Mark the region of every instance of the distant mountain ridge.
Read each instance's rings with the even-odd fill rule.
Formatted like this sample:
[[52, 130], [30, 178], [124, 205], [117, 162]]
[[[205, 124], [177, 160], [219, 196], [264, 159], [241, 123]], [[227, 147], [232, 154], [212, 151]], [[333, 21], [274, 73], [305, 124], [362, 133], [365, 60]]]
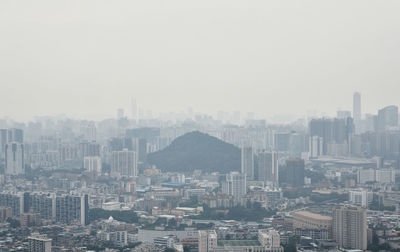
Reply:
[[227, 143], [207, 134], [202, 133], [198, 131], [193, 131], [177, 138], [167, 147], [160, 151], [148, 155], [148, 163], [157, 166], [157, 168], [164, 172], [176, 172], [189, 173], [195, 170], [200, 170], [204, 172], [214, 172], [227, 173], [231, 171], [239, 171], [241, 163], [241, 154], [239, 148], [231, 144]]

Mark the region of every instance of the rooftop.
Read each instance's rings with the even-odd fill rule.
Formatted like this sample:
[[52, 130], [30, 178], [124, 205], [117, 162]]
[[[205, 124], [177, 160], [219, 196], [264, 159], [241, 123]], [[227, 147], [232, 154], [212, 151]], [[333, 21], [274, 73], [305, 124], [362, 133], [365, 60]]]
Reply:
[[261, 246], [259, 242], [260, 241], [254, 240], [218, 240], [218, 246]]
[[294, 212], [293, 215], [297, 215], [301, 217], [305, 217], [314, 219], [323, 220], [328, 220], [326, 221], [332, 220], [332, 217], [322, 215], [306, 211], [297, 211], [299, 212]]

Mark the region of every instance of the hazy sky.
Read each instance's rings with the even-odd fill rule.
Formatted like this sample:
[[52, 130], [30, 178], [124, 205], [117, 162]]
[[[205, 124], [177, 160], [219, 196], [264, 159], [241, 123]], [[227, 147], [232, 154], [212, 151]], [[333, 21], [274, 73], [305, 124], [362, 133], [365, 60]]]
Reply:
[[337, 109], [351, 109], [353, 91], [362, 92], [363, 112], [374, 112], [382, 106], [400, 103], [400, 0], [321, 1], [213, 0], [172, 0], [154, 1], [148, 0], [108, 1], [98, 0], [30, 1], [1, 0], [0, 8], [0, 115], [26, 120], [36, 115], [51, 115], [63, 113], [74, 116], [115, 115], [118, 107], [125, 108], [130, 113], [130, 98], [136, 97], [139, 105], [157, 112], [186, 110], [190, 105], [194, 110], [213, 114], [219, 110], [253, 111], [259, 116], [271, 116], [279, 114], [295, 114], [302, 115], [311, 110], [322, 111], [333, 115]]

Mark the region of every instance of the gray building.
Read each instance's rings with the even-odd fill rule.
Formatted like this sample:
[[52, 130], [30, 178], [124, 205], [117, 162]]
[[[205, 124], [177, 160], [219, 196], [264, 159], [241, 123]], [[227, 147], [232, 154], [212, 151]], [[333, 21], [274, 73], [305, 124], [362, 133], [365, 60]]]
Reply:
[[8, 175], [17, 175], [24, 174], [24, 145], [21, 143], [15, 142], [10, 143], [6, 144], [5, 149], [5, 155], [6, 165], [5, 174]]
[[332, 232], [334, 240], [339, 244], [339, 247], [347, 249], [358, 249], [363, 250], [367, 249], [367, 231], [366, 214], [366, 210], [360, 207], [345, 205], [347, 206], [341, 206], [333, 210], [333, 217]]

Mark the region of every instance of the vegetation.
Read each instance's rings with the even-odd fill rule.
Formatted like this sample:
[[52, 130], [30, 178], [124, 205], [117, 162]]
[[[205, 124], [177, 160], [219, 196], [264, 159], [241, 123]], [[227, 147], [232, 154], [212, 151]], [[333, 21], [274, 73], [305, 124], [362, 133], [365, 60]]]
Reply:
[[293, 199], [301, 197], [305, 197], [310, 196], [311, 192], [312, 194], [312, 189], [308, 188], [297, 188], [294, 190], [284, 190], [283, 192], [283, 196], [289, 199]]
[[367, 249], [374, 252], [383, 251], [394, 251], [396, 250], [392, 250], [389, 244], [387, 243], [383, 243], [381, 244], [380, 245], [378, 236], [375, 234], [373, 234], [372, 241], [372, 243], [368, 245]]
[[10, 223], [10, 227], [13, 228], [17, 228], [21, 226], [20, 221], [17, 220], [9, 217], [6, 221], [9, 223]]
[[108, 242], [103, 242], [102, 244], [96, 245], [88, 245], [86, 249], [98, 252], [96, 251], [103, 251], [107, 248], [112, 249], [117, 249], [120, 251], [130, 250], [141, 244], [141, 242], [139, 242], [133, 243], [123, 247], [121, 247], [114, 243], [110, 241]]
[[347, 200], [348, 200], [348, 195], [343, 193], [344, 194], [340, 194], [338, 193], [335, 192], [328, 194], [312, 193], [310, 196], [310, 200], [314, 201], [312, 202], [317, 202], [319, 203], [328, 201], [337, 202], [343, 202]]
[[94, 208], [89, 210], [89, 221], [93, 221], [101, 219], [107, 219], [111, 216], [116, 220], [123, 222], [130, 223], [137, 223], [139, 218], [133, 210], [126, 210], [122, 211], [116, 210], [106, 210], [98, 208]]
[[199, 203], [198, 201], [198, 197], [196, 196], [191, 196], [189, 200], [189, 201], [178, 204], [181, 206], [179, 207], [191, 207], [195, 208], [198, 207]]
[[169, 171], [187, 173], [192, 172], [195, 170], [201, 170], [204, 172], [214, 172], [227, 173], [231, 171], [240, 171], [241, 160], [240, 149], [234, 146], [209, 135], [197, 131], [188, 133], [174, 140], [169, 146], [162, 150], [148, 155], [148, 161], [149, 163], [157, 166], [157, 168], [164, 172]]
[[320, 171], [317, 171], [305, 170], [305, 176], [311, 179], [311, 183], [314, 184], [321, 182], [321, 181], [325, 180], [324, 172]]
[[396, 209], [396, 207], [394, 206], [385, 206], [382, 201], [381, 201], [376, 197], [374, 197], [373, 200], [369, 206], [370, 211], [371, 210], [380, 211], [395, 211]]
[[[272, 210], [268, 210], [264, 208], [257, 202], [250, 204], [250, 207], [237, 206], [230, 208], [222, 208], [210, 209], [207, 205], [203, 205], [204, 210], [202, 214], [196, 216], [192, 216], [193, 219], [198, 219], [221, 220], [226, 220], [249, 221], [262, 221], [265, 217], [270, 217], [276, 214], [276, 211]], [[226, 214], [219, 210], [228, 210]]]
[[297, 250], [297, 244], [299, 241], [300, 237], [298, 236], [294, 236], [289, 238], [289, 242], [288, 244], [284, 244], [283, 246], [284, 248], [284, 252], [296, 252]]

